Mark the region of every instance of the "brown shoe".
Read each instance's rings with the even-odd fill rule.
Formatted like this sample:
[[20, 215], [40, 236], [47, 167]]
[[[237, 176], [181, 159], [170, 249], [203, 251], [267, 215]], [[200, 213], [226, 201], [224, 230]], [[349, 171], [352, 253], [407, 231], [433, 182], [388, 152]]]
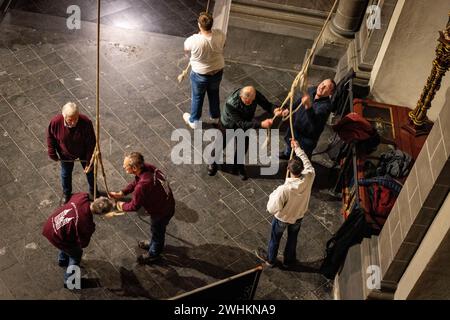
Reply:
[[269, 262], [267, 258], [267, 254], [265, 250], [261, 248], [257, 248], [259, 249], [256, 249], [254, 253], [255, 253], [256, 257], [261, 260], [261, 261], [265, 263], [265, 265], [272, 268], [275, 266], [275, 262], [273, 263]]

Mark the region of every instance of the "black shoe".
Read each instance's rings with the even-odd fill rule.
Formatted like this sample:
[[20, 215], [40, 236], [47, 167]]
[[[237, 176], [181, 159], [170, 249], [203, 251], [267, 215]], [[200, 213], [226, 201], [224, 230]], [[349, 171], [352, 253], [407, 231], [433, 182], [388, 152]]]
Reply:
[[244, 181], [248, 179], [247, 173], [245, 168], [243, 166], [241, 169], [240, 167], [239, 174], [239, 175], [242, 181]]
[[71, 197], [71, 194], [64, 194], [62, 200], [63, 204], [64, 204], [68, 203]]
[[288, 261], [290, 262], [284, 261], [283, 260], [282, 266], [284, 269], [288, 269], [291, 268], [297, 264], [297, 260], [293, 260], [295, 261]]
[[148, 240], [139, 240], [138, 243], [138, 247], [142, 249], [148, 250], [150, 247], [150, 241]]
[[282, 151], [279, 155], [279, 159], [282, 160], [289, 160], [290, 157], [283, 152]]
[[155, 255], [157, 256], [151, 255], [148, 252], [141, 255], [137, 258], [137, 262], [142, 265], [146, 264], [150, 264], [160, 259], [162, 257], [159, 255]]
[[214, 164], [208, 165], [208, 175], [211, 176], [215, 176], [218, 170], [217, 165], [217, 164], [212, 163]]
[[255, 255], [268, 266], [271, 267], [271, 268], [275, 266], [275, 263], [272, 263], [268, 261], [266, 251], [264, 250], [265, 249], [259, 248], [255, 250]]

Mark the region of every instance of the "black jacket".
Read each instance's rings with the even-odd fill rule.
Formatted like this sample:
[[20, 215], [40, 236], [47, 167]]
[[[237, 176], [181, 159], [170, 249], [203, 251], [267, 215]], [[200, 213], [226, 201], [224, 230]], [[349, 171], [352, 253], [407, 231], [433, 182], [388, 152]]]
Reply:
[[[300, 137], [304, 137], [317, 142], [320, 136], [323, 131], [328, 118], [331, 111], [331, 102], [329, 97], [323, 97], [316, 100], [314, 98], [316, 94], [317, 87], [312, 87], [308, 89], [308, 93], [312, 102], [312, 106], [307, 111], [302, 105], [300, 108], [295, 114], [294, 129]], [[295, 103], [293, 107], [294, 109], [302, 102], [300, 97]]]
[[246, 130], [252, 128], [256, 129], [261, 127], [261, 122], [255, 119], [254, 118], [257, 106], [258, 105], [262, 107], [265, 110], [273, 115], [274, 105], [267, 100], [260, 92], [256, 90], [256, 97], [252, 104], [247, 106], [242, 101], [239, 94], [241, 89], [237, 89], [227, 100], [223, 111], [221, 114], [221, 122], [224, 128], [233, 129], [240, 129]]

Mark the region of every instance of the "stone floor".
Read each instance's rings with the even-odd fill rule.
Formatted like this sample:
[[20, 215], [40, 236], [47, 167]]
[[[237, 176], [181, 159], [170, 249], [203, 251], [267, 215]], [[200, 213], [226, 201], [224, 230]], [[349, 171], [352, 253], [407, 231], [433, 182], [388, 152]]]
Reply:
[[[183, 37], [191, 34], [197, 32], [196, 18], [199, 12], [206, 10], [208, 0], [103, 0], [101, 3], [101, 23], [106, 25], [135, 30], [139, 30]], [[67, 8], [71, 5], [79, 5], [81, 13], [81, 19], [84, 21], [97, 22], [97, 1], [81, 0], [60, 0], [56, 1], [42, 0], [17, 0], [14, 5], [14, 9], [61, 17], [67, 17]], [[210, 1], [210, 6], [209, 11], [213, 11], [214, 1]]]
[[[86, 23], [83, 35], [62, 30], [58, 32], [45, 27], [25, 27], [26, 19], [6, 18], [0, 26], [0, 238], [0, 299], [165, 299], [255, 267], [259, 262], [253, 255], [254, 248], [267, 245], [271, 218], [265, 209], [268, 197], [275, 187], [283, 182], [284, 166], [274, 177], [260, 176], [257, 168], [250, 168], [250, 179], [244, 182], [230, 173], [221, 172], [215, 177], [208, 177], [204, 165], [175, 165], [170, 161], [171, 133], [175, 128], [186, 128], [181, 116], [190, 106], [190, 89], [189, 80], [177, 85], [176, 77], [188, 62], [182, 51], [183, 38], [135, 31], [132, 35], [117, 29], [105, 27], [101, 47], [101, 146], [110, 189], [117, 190], [133, 178], [126, 175], [121, 167], [124, 152], [134, 150], [142, 152], [147, 160], [168, 173], [177, 203], [176, 214], [168, 227], [164, 259], [154, 266], [138, 266], [134, 260], [139, 251], [135, 240], [149, 237], [149, 219], [142, 211], [111, 219], [96, 218], [97, 229], [83, 257], [83, 274], [98, 285], [75, 293], [62, 288], [63, 270], [56, 266], [56, 251], [41, 234], [42, 223], [59, 204], [61, 193], [58, 164], [47, 159], [45, 133], [49, 121], [66, 101], [75, 101], [90, 118], [95, 119], [95, 34]], [[310, 205], [310, 212], [304, 219], [298, 242], [298, 257], [302, 265], [288, 272], [277, 268], [263, 270], [256, 295], [256, 299], [331, 299], [332, 284], [312, 269], [323, 256], [325, 243], [340, 225], [339, 202], [329, 199], [324, 193], [330, 186], [329, 171], [321, 164], [327, 159], [315, 157], [317, 174]], [[244, 84], [253, 84], [271, 100], [278, 102], [284, 98], [295, 74], [270, 68], [227, 61], [221, 88], [222, 101], [234, 90]], [[80, 167], [76, 167], [74, 174], [74, 191], [85, 191], [87, 186]], [[328, 130], [323, 136], [318, 150], [324, 148], [330, 134]], [[325, 75], [317, 73], [309, 75], [312, 83], [319, 80]], [[49, 27], [49, 18], [39, 22]], [[204, 119], [208, 118], [205, 106]]]

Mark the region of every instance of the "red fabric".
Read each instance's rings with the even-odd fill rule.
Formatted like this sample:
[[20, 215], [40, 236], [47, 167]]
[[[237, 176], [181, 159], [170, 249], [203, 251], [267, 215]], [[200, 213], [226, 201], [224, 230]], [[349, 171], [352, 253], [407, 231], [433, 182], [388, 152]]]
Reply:
[[56, 160], [58, 159], [57, 153], [61, 159], [68, 160], [72, 160], [77, 159], [90, 161], [93, 152], [95, 147], [96, 141], [94, 129], [91, 121], [87, 116], [80, 114], [77, 125], [73, 128], [69, 128], [64, 125], [64, 118], [62, 114], [59, 114], [52, 118], [52, 119], [47, 130], [47, 137], [48, 155], [51, 159]]
[[95, 224], [93, 220], [93, 216], [90, 209], [90, 201], [87, 193], [75, 193], [70, 199], [68, 203], [57, 209], [54, 212], [48, 219], [44, 226], [42, 234], [57, 248], [69, 254], [73, 249], [80, 248], [84, 248], [88, 246], [91, 237], [95, 230]]
[[367, 139], [375, 135], [376, 131], [373, 127], [365, 118], [358, 114], [354, 112], [348, 114], [343, 118], [336, 124], [332, 126], [333, 130], [338, 134], [341, 139], [347, 143], [358, 141], [362, 141]]
[[155, 166], [146, 163], [143, 170], [140, 175], [135, 177], [135, 180], [124, 189], [122, 191], [125, 195], [133, 192], [133, 196], [132, 201], [124, 204], [122, 208], [125, 211], [137, 211], [142, 206], [155, 220], [169, 214], [173, 214], [175, 205], [175, 203], [172, 192], [168, 186], [168, 195], [160, 182], [155, 180], [155, 178], [165, 181], [164, 175]]

